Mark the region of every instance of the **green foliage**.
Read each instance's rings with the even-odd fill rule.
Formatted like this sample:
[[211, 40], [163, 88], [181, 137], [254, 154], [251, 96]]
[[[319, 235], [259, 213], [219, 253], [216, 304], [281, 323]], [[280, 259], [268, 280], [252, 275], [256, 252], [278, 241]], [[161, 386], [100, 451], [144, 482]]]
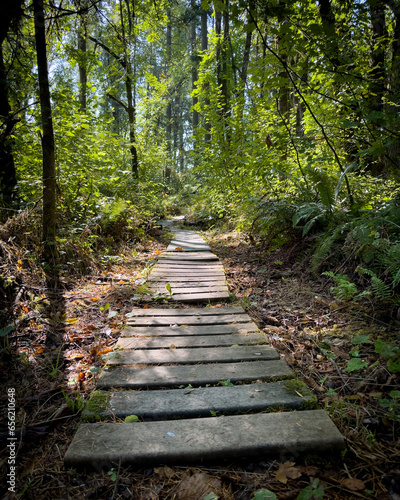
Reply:
[[337, 285], [338, 286], [331, 287], [330, 291], [334, 296], [340, 300], [346, 301], [354, 298], [357, 293], [357, 288], [355, 284], [349, 281], [348, 275], [337, 274], [335, 275], [332, 271], [328, 271], [321, 274], [332, 277]]

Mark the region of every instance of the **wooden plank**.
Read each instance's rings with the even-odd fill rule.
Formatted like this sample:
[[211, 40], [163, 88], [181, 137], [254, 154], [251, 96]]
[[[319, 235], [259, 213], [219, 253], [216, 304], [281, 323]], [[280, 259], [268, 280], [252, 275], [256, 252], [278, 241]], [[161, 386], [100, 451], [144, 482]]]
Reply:
[[279, 378], [288, 378], [293, 377], [293, 371], [281, 360], [272, 360], [268, 361], [248, 361], [237, 363], [224, 363], [181, 365], [167, 365], [140, 367], [127, 366], [111, 368], [106, 366], [100, 376], [96, 387], [101, 389], [115, 387], [135, 389], [144, 389], [148, 387], [167, 387], [185, 385], [203, 386], [207, 384], [217, 384], [222, 381], [229, 379], [232, 383], [259, 380], [269, 380]]
[[171, 269], [165, 270], [160, 270], [156, 269], [151, 271], [151, 275], [159, 277], [175, 277], [178, 279], [182, 277], [188, 277], [196, 279], [196, 277], [205, 277], [203, 276], [217, 277], [224, 280], [225, 276], [224, 272], [216, 270], [209, 269], [205, 270], [175, 270]]
[[202, 308], [187, 308], [183, 309], [169, 308], [147, 308], [149, 309], [134, 308], [129, 314], [136, 317], [149, 316], [204, 316], [228, 314], [245, 314], [244, 308], [240, 307], [236, 307], [224, 307]]
[[208, 293], [186, 294], [176, 294], [172, 295], [171, 299], [178, 302], [207, 302], [217, 300], [226, 299], [230, 299], [229, 292], [206, 292]]
[[[282, 381], [263, 384], [250, 384], [231, 386], [220, 386], [204, 388], [151, 390], [145, 391], [131, 391], [101, 392], [105, 404], [92, 412], [84, 409], [83, 418], [114, 417], [122, 418], [134, 414], [144, 420], [159, 420], [175, 418], [189, 418], [210, 417], [212, 411], [225, 416], [230, 414], [264, 412], [269, 409], [298, 409], [307, 404], [312, 408], [313, 396], [304, 394], [291, 394], [286, 389], [287, 381]], [[98, 399], [95, 392], [94, 400]]]
[[159, 270], [173, 269], [182, 271], [189, 270], [217, 270], [224, 271], [223, 265], [219, 263], [213, 264], [213, 263], [198, 265], [189, 262], [184, 264], [182, 263], [173, 263], [173, 261], [168, 261], [167, 263], [161, 262], [163, 263], [158, 263], [154, 266], [152, 270], [161, 269]]
[[212, 325], [219, 324], [242, 323], [246, 323], [252, 320], [250, 318], [247, 314], [243, 313], [244, 314], [226, 314], [218, 315], [218, 314], [206, 316], [191, 316], [183, 318], [179, 315], [173, 316], [161, 317], [129, 318], [127, 324], [131, 326], [159, 326], [163, 325], [167, 326], [176, 324], [179, 325], [184, 323], [186, 325], [204, 324]]
[[186, 336], [207, 335], [228, 335], [234, 333], [247, 333], [256, 332], [259, 330], [256, 324], [250, 321], [249, 323], [213, 325], [178, 326], [170, 327], [163, 326], [139, 327], [126, 327], [122, 330], [121, 337], [132, 337], [140, 335], [144, 335], [150, 337], [162, 336], [165, 337]]
[[120, 465], [151, 466], [162, 464], [202, 464], [208, 461], [221, 463], [225, 459], [259, 458], [271, 455], [287, 456], [296, 456], [305, 452], [330, 454], [334, 451], [345, 447], [344, 439], [324, 410], [309, 410], [299, 412], [269, 413], [227, 416], [223, 418], [183, 419], [174, 421], [123, 423], [107, 423], [81, 424], [64, 458], [65, 468], [76, 467], [119, 467]]
[[171, 280], [166, 280], [166, 278], [162, 276], [149, 275], [146, 281], [157, 282], [176, 282], [178, 283], [183, 282], [206, 281], [221, 281], [221, 280], [225, 281], [225, 276], [197, 276], [192, 277], [178, 276], [173, 277]]
[[117, 348], [126, 349], [156, 349], [165, 348], [165, 349], [185, 347], [191, 347], [191, 348], [241, 345], [260, 344], [267, 344], [266, 337], [260, 333], [249, 333], [247, 334], [213, 335], [189, 337], [182, 336], [172, 337], [148, 337], [144, 336], [138, 337], [121, 337], [116, 344]]
[[176, 266], [180, 267], [191, 266], [198, 268], [200, 268], [206, 266], [221, 266], [222, 268], [222, 263], [218, 261], [213, 260], [209, 262], [200, 260], [196, 261], [197, 260], [190, 261], [184, 260], [186, 261], [180, 261], [175, 259], [171, 259], [165, 258], [157, 261], [157, 265], [163, 266], [170, 265]]
[[168, 252], [158, 256], [159, 260], [166, 259], [180, 260], [182, 261], [186, 260], [191, 261], [191, 260], [196, 261], [219, 261], [218, 257], [214, 254], [210, 252]]
[[[227, 284], [213, 286], [209, 284], [205, 287], [180, 287], [179, 285], [171, 284], [171, 288], [172, 294], [197, 294], [201, 293], [220, 292], [228, 292]], [[164, 292], [166, 289], [166, 287], [152, 287], [148, 289], [155, 291]]]
[[258, 360], [264, 360], [279, 359], [279, 355], [275, 349], [268, 345], [263, 345], [249, 346], [245, 345], [236, 347], [208, 347], [203, 349], [193, 348], [194, 344], [189, 344], [189, 348], [173, 349], [117, 350], [107, 355], [108, 365], [157, 364], [189, 364], [205, 362], [236, 362]]
[[212, 286], [227, 286], [227, 282], [222, 280], [218, 281], [203, 281], [205, 282], [200, 281], [178, 282], [173, 281], [157, 282], [150, 282], [153, 283], [145, 287], [150, 290], [159, 290], [166, 291], [166, 285], [169, 284], [171, 285], [171, 288], [176, 287], [184, 288], [199, 287], [204, 288]]

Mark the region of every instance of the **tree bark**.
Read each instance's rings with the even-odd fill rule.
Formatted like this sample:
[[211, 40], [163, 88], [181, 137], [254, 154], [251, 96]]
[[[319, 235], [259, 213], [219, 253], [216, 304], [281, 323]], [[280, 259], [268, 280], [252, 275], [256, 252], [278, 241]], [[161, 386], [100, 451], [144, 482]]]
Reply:
[[[196, 4], [195, 0], [191, 0], [191, 6], [193, 10], [193, 18], [191, 22], [191, 48], [192, 70], [192, 91], [196, 90], [196, 82], [198, 78], [198, 73], [197, 69], [198, 63], [198, 54], [196, 45], [197, 43], [197, 34], [196, 30], [197, 26], [197, 16], [195, 13]], [[195, 133], [199, 123], [199, 114], [195, 107], [198, 102], [197, 96], [192, 96], [192, 103], [193, 109], [192, 114], [192, 118], [193, 134]]]
[[86, 20], [81, 16], [79, 31], [78, 29], [78, 51], [79, 55], [78, 59], [79, 63], [79, 94], [80, 110], [84, 113], [86, 112], [87, 104], [87, 70], [86, 65], [87, 35], [87, 31]]
[[43, 169], [43, 211], [42, 216], [43, 238], [44, 246], [43, 250], [45, 259], [49, 262], [54, 262], [55, 255], [56, 223], [56, 186], [55, 163], [55, 147], [50, 96], [50, 92], [48, 74], [46, 41], [45, 26], [45, 15], [42, 0], [33, 0], [35, 29], [36, 53], [37, 57], [42, 128], [43, 132], [42, 139]]
[[[23, 0], [14, 0], [11, 2], [6, 2], [2, 9], [2, 13], [0, 17], [0, 118], [1, 122], [0, 139], [0, 193], [1, 197], [0, 204], [5, 208], [18, 208], [19, 203], [17, 178], [10, 136], [13, 132], [14, 127], [18, 120], [11, 112], [11, 107], [9, 101], [9, 97], [7, 76], [3, 56], [3, 43], [11, 27], [18, 22], [22, 15]], [[6, 220], [10, 214], [9, 210], [3, 210], [1, 216], [1, 220]]]
[[[2, 126], [0, 136], [0, 180], [1, 206], [6, 209], [14, 207], [18, 208], [18, 187], [14, 159], [12, 149], [12, 144], [10, 137], [13, 131], [15, 125], [18, 120], [11, 115], [11, 110], [9, 102], [8, 87], [3, 57], [2, 46], [0, 43], [0, 118], [2, 122]], [[1, 210], [0, 221], [4, 222], [12, 213], [8, 210]]]
[[[166, 168], [165, 169], [165, 180], [166, 184], [170, 184], [171, 174], [171, 167], [169, 163], [167, 163], [171, 161], [172, 147], [172, 96], [168, 94], [168, 101], [166, 115], [166, 142], [168, 155]], [[166, 35], [166, 64], [167, 68], [166, 73], [168, 74], [170, 67], [171, 58], [172, 54], [172, 30], [171, 15], [171, 11], [169, 8], [167, 12], [168, 21]]]
[[[201, 11], [201, 49], [204, 53], [208, 48], [208, 15], [207, 10], [203, 9]], [[211, 133], [210, 135], [211, 128], [210, 123], [205, 119], [204, 127], [206, 131], [204, 136], [204, 140], [207, 145], [211, 140]], [[210, 101], [208, 97], [205, 97], [205, 106], [207, 110], [210, 105]], [[206, 96], [209, 96], [207, 90], [209, 88], [207, 83], [205, 87], [206, 91]]]

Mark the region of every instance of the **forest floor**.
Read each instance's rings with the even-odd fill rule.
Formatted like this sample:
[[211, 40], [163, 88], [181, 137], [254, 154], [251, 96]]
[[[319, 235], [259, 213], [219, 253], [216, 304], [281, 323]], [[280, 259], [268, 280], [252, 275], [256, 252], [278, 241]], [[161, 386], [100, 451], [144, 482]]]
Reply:
[[[79, 412], [95, 386], [99, 371], [117, 340], [124, 322], [124, 316], [134, 306], [147, 307], [156, 304], [166, 306], [161, 298], [154, 302], [144, 291], [142, 285], [147, 270], [159, 253], [166, 248], [168, 235], [159, 234], [132, 248], [124, 247], [118, 255], [108, 256], [92, 275], [75, 279], [67, 274], [61, 277], [56, 288], [50, 294], [39, 278], [27, 277], [26, 289], [30, 294], [21, 293], [15, 304], [19, 327], [9, 335], [9, 349], [3, 349], [0, 361], [0, 376], [6, 381], [0, 396], [1, 408], [7, 408], [9, 388], [15, 389], [18, 437], [15, 475], [17, 496], [7, 490], [8, 455], [5, 411], [2, 416], [2, 440], [0, 497], [4, 498], [77, 499], [202, 499], [212, 491], [221, 499], [248, 500], [264, 488], [273, 491], [279, 499], [309, 499], [374, 498], [395, 500], [400, 498], [400, 478], [399, 407], [396, 400], [386, 406], [389, 392], [399, 388], [399, 376], [387, 371], [386, 362], [374, 352], [372, 341], [380, 337], [398, 343], [399, 325], [385, 324], [389, 312], [349, 303], [337, 303], [330, 294], [328, 281], [309, 274], [306, 260], [302, 261], [303, 243], [298, 241], [273, 252], [251, 244], [241, 233], [203, 233], [224, 265], [233, 300], [244, 307], [286, 361], [311, 388], [345, 437], [348, 448], [338, 457], [308, 456], [285, 460], [261, 459], [250, 463], [237, 462], [199, 467], [122, 468], [88, 474], [64, 468], [63, 457], [80, 422]], [[354, 358], [364, 360], [365, 368], [345, 372], [349, 360]], [[53, 342], [47, 341], [50, 330], [53, 334]]]

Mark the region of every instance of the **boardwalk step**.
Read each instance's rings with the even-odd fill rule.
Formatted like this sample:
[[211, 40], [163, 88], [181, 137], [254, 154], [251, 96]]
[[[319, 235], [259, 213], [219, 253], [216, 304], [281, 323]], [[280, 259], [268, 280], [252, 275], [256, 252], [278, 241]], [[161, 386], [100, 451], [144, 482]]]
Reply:
[[246, 323], [252, 320], [250, 318], [247, 314], [222, 314], [220, 315], [195, 315], [182, 317], [182, 315], [177, 315], [154, 317], [147, 317], [129, 318], [127, 322], [128, 325], [143, 326], [159, 326], [163, 325], [167, 326], [177, 324], [193, 325], [198, 324], [207, 325], [220, 324]]
[[234, 333], [240, 333], [244, 334], [259, 331], [258, 327], [252, 322], [247, 323], [212, 325], [173, 326], [151, 326], [125, 327], [120, 335], [123, 337], [131, 337], [143, 335], [149, 337], [154, 337], [161, 336], [165, 337], [178, 336], [215, 335], [228, 335]]
[[203, 386], [207, 384], [217, 384], [228, 379], [232, 382], [246, 382], [258, 380], [269, 380], [289, 378], [293, 377], [293, 371], [281, 360], [270, 360], [268, 361], [248, 361], [237, 363], [228, 362], [224, 363], [185, 365], [138, 366], [106, 367], [103, 371], [98, 381], [97, 388], [110, 388], [115, 387], [137, 389], [151, 387], [167, 387], [185, 385]]
[[212, 412], [223, 415], [265, 411], [269, 409], [292, 409], [309, 408], [315, 404], [315, 400], [304, 385], [304, 390], [298, 387], [297, 393], [291, 389], [290, 381], [281, 381], [276, 383], [184, 389], [139, 391], [118, 391], [114, 392], [96, 391], [92, 396], [83, 417], [87, 421], [113, 416], [123, 418], [133, 414], [144, 420], [158, 420], [176, 418], [191, 418], [210, 417]]
[[118, 350], [114, 351], [108, 355], [108, 365], [141, 364], [189, 364], [207, 362], [236, 362], [256, 360], [264, 360], [279, 359], [279, 355], [274, 348], [266, 345], [258, 345], [256, 346], [220, 347], [215, 347], [200, 349], [164, 349], [134, 350], [128, 351]]
[[206, 461], [220, 461], [226, 459], [260, 457], [273, 454], [287, 454], [296, 456], [303, 452], [330, 452], [345, 445], [343, 438], [324, 410], [308, 410], [299, 412], [272, 413], [193, 419], [171, 420], [156, 422], [81, 424], [65, 456], [65, 467], [108, 467], [132, 464], [137, 466], [161, 464], [175, 464], [202, 463]]
[[124, 337], [119, 339], [117, 343], [117, 348], [124, 349], [173, 349], [181, 347], [213, 347], [224, 346], [229, 347], [239, 345], [246, 345], [266, 343], [266, 339], [264, 335], [259, 333], [251, 333], [248, 334], [214, 335], [187, 337], [180, 336], [176, 337], [152, 337], [140, 336], [139, 338], [133, 337]]
[[208, 316], [213, 315], [211, 316], [230, 314], [245, 314], [244, 308], [240, 307], [229, 307], [197, 308], [193, 308], [177, 309], [173, 308], [169, 309], [163, 308], [149, 308], [145, 309], [135, 308], [129, 313], [129, 317], [159, 316]]

